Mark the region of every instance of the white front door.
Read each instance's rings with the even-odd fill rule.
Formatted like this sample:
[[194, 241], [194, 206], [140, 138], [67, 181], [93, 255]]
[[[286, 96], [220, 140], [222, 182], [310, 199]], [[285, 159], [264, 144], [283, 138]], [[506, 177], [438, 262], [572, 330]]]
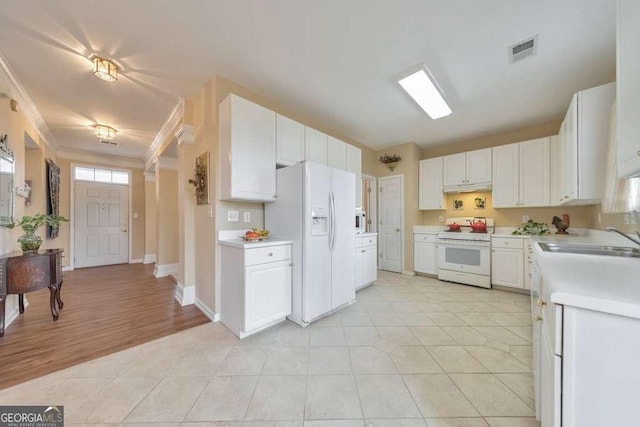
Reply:
[[403, 207], [404, 203], [403, 190], [404, 175], [385, 177], [379, 179], [380, 192], [379, 207], [380, 228], [379, 232], [380, 254], [380, 269], [396, 272], [402, 272], [403, 256]]
[[76, 181], [74, 199], [74, 264], [76, 268], [125, 263], [129, 261], [128, 246], [128, 186], [122, 185]]

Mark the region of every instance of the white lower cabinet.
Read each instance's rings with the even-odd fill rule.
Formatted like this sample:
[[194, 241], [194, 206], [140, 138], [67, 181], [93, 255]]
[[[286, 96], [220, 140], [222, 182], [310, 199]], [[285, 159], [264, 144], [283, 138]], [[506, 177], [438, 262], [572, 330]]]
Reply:
[[251, 248], [245, 248], [230, 246], [221, 246], [221, 293], [220, 298], [221, 322], [237, 336], [243, 338], [284, 320], [291, 312], [291, 244]]
[[437, 275], [438, 273], [438, 238], [437, 234], [414, 233], [414, 271], [419, 273]]
[[524, 246], [525, 239], [521, 238], [497, 237], [492, 238], [491, 269], [491, 283], [494, 285], [505, 286], [514, 288], [525, 289], [525, 253]]
[[371, 233], [364, 236], [360, 236], [356, 238], [355, 260], [355, 272], [356, 288], [357, 290], [365, 287], [374, 282], [377, 278], [377, 234], [371, 234]]

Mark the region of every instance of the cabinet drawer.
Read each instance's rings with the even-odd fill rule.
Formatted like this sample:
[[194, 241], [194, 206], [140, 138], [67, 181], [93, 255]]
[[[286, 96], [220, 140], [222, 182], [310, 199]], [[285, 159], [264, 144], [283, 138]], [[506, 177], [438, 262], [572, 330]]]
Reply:
[[283, 245], [281, 246], [276, 246], [266, 247], [247, 249], [245, 252], [245, 264], [247, 266], [279, 261], [287, 260], [291, 259], [291, 245]]
[[439, 242], [438, 241], [438, 235], [436, 234], [429, 234], [415, 233], [414, 236], [414, 242], [435, 243]]
[[523, 246], [524, 239], [518, 238], [506, 238], [496, 237], [491, 240], [492, 247], [497, 248], [504, 248], [521, 249], [525, 246]]
[[377, 245], [377, 237], [375, 236], [363, 236], [361, 237], [357, 237], [356, 242], [356, 247], [366, 247], [373, 246]]

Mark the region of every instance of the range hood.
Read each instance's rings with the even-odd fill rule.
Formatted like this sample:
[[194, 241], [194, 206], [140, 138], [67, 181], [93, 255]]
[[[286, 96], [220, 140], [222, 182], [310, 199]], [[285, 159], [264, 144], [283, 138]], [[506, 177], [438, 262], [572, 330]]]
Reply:
[[443, 186], [443, 193], [458, 193], [471, 192], [490, 191], [492, 188], [492, 182], [485, 182], [483, 183], [465, 184], [449, 186]]

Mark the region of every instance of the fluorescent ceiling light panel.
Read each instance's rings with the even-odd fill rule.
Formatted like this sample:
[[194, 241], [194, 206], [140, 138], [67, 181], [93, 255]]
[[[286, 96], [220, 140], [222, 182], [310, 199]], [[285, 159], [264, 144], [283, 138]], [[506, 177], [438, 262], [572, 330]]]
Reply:
[[417, 71], [412, 73], [405, 77], [401, 78], [398, 82], [403, 88], [426, 113], [434, 120], [450, 115], [452, 111], [444, 99], [435, 81], [426, 67], [422, 67]]

